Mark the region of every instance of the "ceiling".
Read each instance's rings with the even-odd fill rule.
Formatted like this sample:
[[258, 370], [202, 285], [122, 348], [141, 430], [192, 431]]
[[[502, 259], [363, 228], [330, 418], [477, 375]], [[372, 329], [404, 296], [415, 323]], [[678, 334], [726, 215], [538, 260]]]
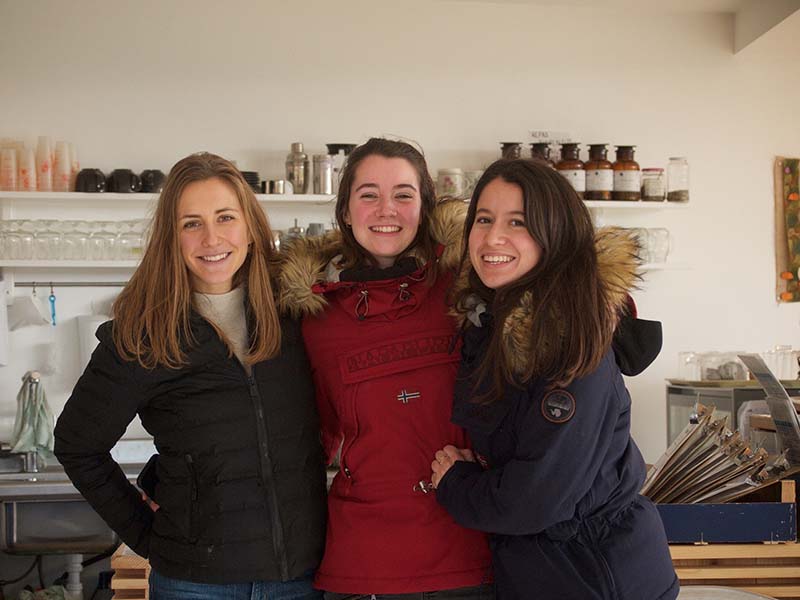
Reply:
[[460, 0], [470, 2], [479, 2], [499, 4], [517, 4], [590, 7], [604, 9], [634, 9], [638, 12], [643, 11], [649, 12], [676, 13], [735, 13], [746, 4], [748, 0]]

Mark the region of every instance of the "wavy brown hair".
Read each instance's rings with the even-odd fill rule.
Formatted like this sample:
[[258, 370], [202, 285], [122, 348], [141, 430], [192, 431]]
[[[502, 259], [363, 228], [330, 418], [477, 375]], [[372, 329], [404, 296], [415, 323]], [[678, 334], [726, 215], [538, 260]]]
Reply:
[[[594, 228], [587, 208], [566, 179], [543, 162], [523, 159], [501, 159], [489, 166], [476, 185], [470, 204], [465, 224], [461, 270], [468, 269], [469, 285], [456, 293], [454, 299], [457, 309], [466, 311], [468, 296], [475, 294], [489, 305], [495, 323], [487, 351], [474, 376], [475, 385], [484, 389], [487, 382], [490, 390], [477, 398], [478, 402], [490, 402], [501, 398], [504, 385], [519, 386], [535, 378], [543, 379], [551, 386], [566, 386], [574, 379], [588, 374], [596, 369], [611, 344], [616, 323], [615, 311], [609, 309], [608, 291], [599, 277]], [[478, 202], [485, 187], [497, 178], [518, 186], [522, 190], [526, 229], [542, 250], [540, 260], [530, 271], [518, 279], [496, 290], [485, 287], [470, 263], [468, 245], [469, 236], [475, 220]], [[525, 373], [512, 372], [512, 357], [507, 356], [504, 325], [512, 312], [523, 304], [529, 314], [522, 335], [529, 335], [535, 360], [522, 361], [529, 366]]]
[[414, 251], [426, 263], [435, 257], [437, 242], [433, 236], [431, 228], [431, 216], [436, 203], [435, 187], [431, 177], [423, 154], [413, 146], [405, 142], [380, 138], [371, 138], [365, 143], [355, 148], [350, 154], [342, 171], [335, 209], [335, 216], [342, 235], [342, 258], [340, 266], [344, 268], [361, 267], [378, 264], [375, 258], [358, 243], [345, 219], [348, 212], [351, 190], [358, 167], [362, 161], [371, 156], [376, 155], [388, 158], [403, 158], [416, 170], [419, 181], [421, 204], [419, 229], [413, 241], [398, 258], [405, 256]]
[[274, 357], [280, 351], [281, 331], [268, 264], [275, 249], [270, 225], [252, 190], [234, 165], [222, 157], [206, 152], [190, 155], [177, 162], [171, 169], [159, 198], [150, 229], [150, 237], [140, 264], [113, 305], [113, 337], [118, 353], [127, 360], [137, 360], [145, 369], [160, 366], [178, 368], [186, 364], [185, 344], [196, 344], [190, 325], [193, 292], [187, 267], [181, 254], [177, 221], [178, 204], [184, 189], [191, 183], [217, 178], [227, 184], [238, 198], [251, 243], [245, 261], [234, 277], [234, 287], [245, 284], [248, 301], [248, 325], [250, 341], [246, 362], [252, 364]]

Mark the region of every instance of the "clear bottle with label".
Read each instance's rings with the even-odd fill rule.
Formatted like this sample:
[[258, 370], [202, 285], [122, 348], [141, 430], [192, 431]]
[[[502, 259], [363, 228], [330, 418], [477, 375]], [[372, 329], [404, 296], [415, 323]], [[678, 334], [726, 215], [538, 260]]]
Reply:
[[585, 163], [586, 179], [586, 190], [584, 195], [585, 199], [594, 200], [611, 200], [614, 181], [614, 174], [612, 163], [607, 160], [607, 144], [589, 144], [589, 160]]
[[535, 142], [530, 144], [531, 158], [537, 160], [547, 163], [551, 167], [555, 168], [555, 164], [551, 157], [551, 148], [549, 142]]
[[642, 201], [652, 201], [659, 202], [664, 201], [666, 189], [665, 183], [664, 168], [644, 168], [642, 171], [642, 178], [641, 197]]
[[563, 143], [561, 146], [561, 158], [556, 167], [560, 174], [566, 178], [581, 198], [584, 197], [586, 178], [584, 164], [579, 158], [580, 149], [578, 143]]
[[612, 196], [613, 200], [634, 201], [639, 201], [641, 198], [641, 175], [640, 166], [634, 159], [635, 146], [629, 145], [616, 146], [616, 160], [613, 164], [614, 176], [614, 184]]
[[303, 143], [296, 142], [291, 144], [291, 150], [286, 159], [286, 178], [292, 185], [293, 193], [298, 194], [308, 194], [311, 181], [308, 155], [303, 150]]
[[667, 200], [673, 202], [689, 202], [689, 166], [686, 157], [670, 157], [667, 169]]

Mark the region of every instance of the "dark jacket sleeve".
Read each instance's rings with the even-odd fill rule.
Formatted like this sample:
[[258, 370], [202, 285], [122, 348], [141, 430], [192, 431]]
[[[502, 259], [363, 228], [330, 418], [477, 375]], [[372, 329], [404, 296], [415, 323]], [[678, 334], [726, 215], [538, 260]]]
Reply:
[[129, 547], [143, 557], [148, 556], [150, 530], [153, 519], [153, 513], [134, 486], [130, 484], [120, 467], [111, 457], [110, 451], [122, 436], [143, 402], [143, 395], [139, 390], [134, 373], [136, 366], [122, 361], [115, 351], [110, 338], [111, 323], [106, 323], [97, 331], [101, 342], [97, 347], [58, 420], [55, 430], [55, 454], [73, 483], [88, 502]]
[[594, 373], [570, 385], [567, 389], [576, 401], [575, 413], [569, 421], [559, 424], [548, 421], [542, 414], [543, 392], [532, 392], [524, 409], [508, 415], [517, 422], [508, 424], [517, 438], [515, 457], [504, 464], [484, 470], [475, 463], [459, 461], [449, 469], [437, 486], [437, 499], [462, 526], [497, 534], [520, 535], [539, 533], [556, 524], [574, 518], [580, 501], [586, 496], [603, 464], [612, 439], [621, 406], [626, 406], [627, 393], [617, 367], [610, 364], [614, 357], [609, 353]]

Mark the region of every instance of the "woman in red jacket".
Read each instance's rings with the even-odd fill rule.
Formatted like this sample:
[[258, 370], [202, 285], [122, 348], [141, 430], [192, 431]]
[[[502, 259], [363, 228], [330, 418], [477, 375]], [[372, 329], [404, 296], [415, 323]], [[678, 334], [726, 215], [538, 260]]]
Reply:
[[454, 350], [455, 324], [447, 313], [446, 296], [460, 252], [460, 237], [465, 205], [459, 201], [436, 204], [434, 186], [422, 154], [407, 143], [373, 138], [353, 151], [342, 174], [336, 208], [339, 231], [322, 238], [299, 240], [285, 251], [281, 273], [282, 307], [304, 317], [303, 332], [317, 391], [324, 447], [331, 462], [340, 451], [339, 469], [328, 495], [329, 516], [325, 554], [314, 583], [332, 600], [351, 598], [425, 599], [430, 591], [438, 598], [473, 600], [494, 598], [487, 541], [483, 534], [458, 526], [429, 492], [430, 455], [447, 443], [467, 444], [463, 430], [449, 422], [458, 357]]

